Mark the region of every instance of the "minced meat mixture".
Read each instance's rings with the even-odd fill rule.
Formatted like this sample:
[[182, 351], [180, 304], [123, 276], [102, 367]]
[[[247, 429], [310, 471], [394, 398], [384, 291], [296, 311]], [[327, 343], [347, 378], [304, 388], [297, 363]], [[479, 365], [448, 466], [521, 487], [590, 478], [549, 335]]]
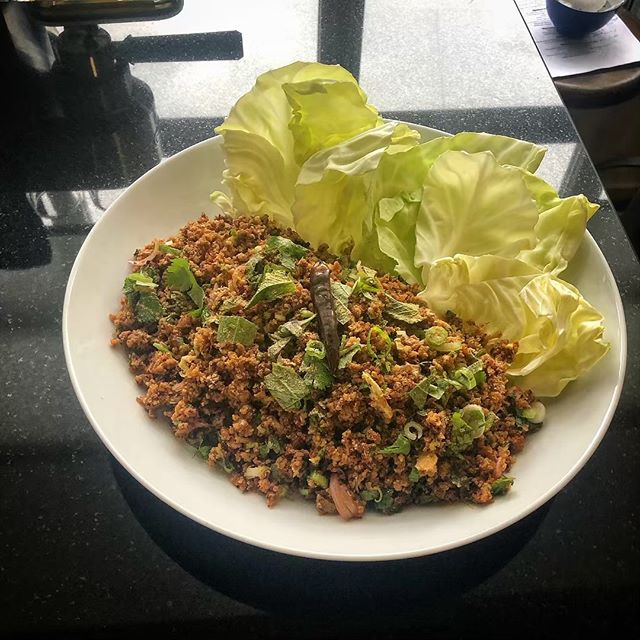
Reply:
[[[393, 514], [407, 504], [464, 501], [487, 503], [512, 487], [508, 472], [532, 427], [523, 416], [534, 400], [532, 393], [509, 385], [505, 372], [517, 352], [517, 345], [486, 334], [477, 326], [450, 315], [441, 320], [417, 297], [418, 289], [393, 276], [383, 275], [323, 250], [314, 251], [292, 231], [279, 228], [265, 217], [200, 217], [170, 239], [152, 242], [135, 253], [119, 312], [110, 316], [116, 330], [111, 344], [124, 347], [137, 383], [145, 390], [138, 400], [151, 417], [166, 416], [176, 437], [186, 441], [242, 491], [263, 492], [270, 507], [286, 496], [300, 495], [313, 502], [321, 514], [337, 513], [346, 519], [362, 516], [367, 508]], [[321, 260], [329, 267], [333, 309], [322, 314], [312, 304], [311, 274]], [[319, 324], [328, 314], [333, 316], [341, 347], [332, 368]]]

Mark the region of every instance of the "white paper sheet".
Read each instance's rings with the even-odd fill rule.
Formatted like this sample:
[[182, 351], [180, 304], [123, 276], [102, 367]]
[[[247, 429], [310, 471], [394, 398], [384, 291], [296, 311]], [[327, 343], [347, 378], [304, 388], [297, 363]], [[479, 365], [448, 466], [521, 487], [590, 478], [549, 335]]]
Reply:
[[596, 70], [615, 67], [640, 61], [640, 43], [617, 15], [601, 29], [580, 39], [567, 38], [558, 33], [548, 17], [545, 0], [515, 0], [518, 5], [552, 77], [561, 77], [585, 73]]

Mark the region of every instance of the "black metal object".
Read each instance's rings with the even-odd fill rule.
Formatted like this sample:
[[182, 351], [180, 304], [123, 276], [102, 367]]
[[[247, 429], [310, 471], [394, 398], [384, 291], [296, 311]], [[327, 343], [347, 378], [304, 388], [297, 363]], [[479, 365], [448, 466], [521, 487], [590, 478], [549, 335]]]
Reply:
[[168, 35], [127, 37], [124, 41], [113, 44], [120, 56], [132, 63], [212, 61], [217, 60], [235, 60], [243, 58], [243, 43], [242, 34], [237, 31], [226, 31], [222, 32]]
[[33, 19], [47, 25], [72, 25], [102, 24], [133, 21], [166, 19], [177, 15], [183, 8], [184, 0], [121, 0], [65, 1], [40, 0], [28, 4], [27, 8]]
[[359, 78], [362, 49], [362, 41], [364, 18], [365, 0], [351, 0], [347, 2], [343, 0], [319, 0], [318, 34], [318, 61], [327, 64], [339, 64], [351, 72], [355, 78]]

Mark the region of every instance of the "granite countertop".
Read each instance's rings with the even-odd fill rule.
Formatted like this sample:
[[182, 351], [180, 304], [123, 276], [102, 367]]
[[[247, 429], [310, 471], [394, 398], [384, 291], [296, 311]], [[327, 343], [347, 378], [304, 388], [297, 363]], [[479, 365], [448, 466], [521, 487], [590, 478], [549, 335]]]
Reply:
[[[53, 80], [47, 35], [6, 12], [0, 35], [21, 41], [20, 62], [3, 66], [0, 144], [0, 351], [4, 356], [0, 379], [0, 609], [5, 633], [61, 633], [100, 631], [104, 638], [126, 630], [171, 635], [190, 631], [237, 635], [324, 637], [366, 629], [372, 638], [419, 632], [427, 636], [480, 635], [489, 627], [545, 636], [567, 623], [582, 635], [609, 630], [612, 620], [639, 629], [634, 615], [638, 592], [640, 501], [640, 266], [516, 8], [510, 0], [357, 1], [204, 3], [188, 0], [181, 14], [166, 21], [105, 25], [114, 41], [147, 37], [127, 51], [137, 64], [123, 67], [119, 80], [97, 97], [78, 85]], [[299, 59], [339, 62], [352, 70], [382, 114], [450, 131], [481, 130], [525, 138], [549, 147], [540, 174], [564, 194], [581, 192], [603, 206], [588, 226], [614, 272], [624, 302], [629, 338], [627, 375], [618, 410], [602, 443], [580, 474], [550, 503], [518, 525], [488, 540], [433, 561], [330, 569], [323, 564], [260, 551], [203, 530], [153, 498], [113, 460], [84, 417], [65, 370], [60, 323], [65, 285], [74, 259], [87, 233], [113, 199], [132, 181], [162, 159], [206, 138], [260, 72]], [[387, 598], [378, 594], [383, 583], [403, 585]], [[316, 611], [308, 595], [310, 582], [318, 595]], [[192, 38], [187, 34], [241, 33]], [[447, 597], [433, 605], [436, 591]], [[362, 609], [346, 604], [360, 598]], [[255, 606], [278, 611], [265, 614]]]

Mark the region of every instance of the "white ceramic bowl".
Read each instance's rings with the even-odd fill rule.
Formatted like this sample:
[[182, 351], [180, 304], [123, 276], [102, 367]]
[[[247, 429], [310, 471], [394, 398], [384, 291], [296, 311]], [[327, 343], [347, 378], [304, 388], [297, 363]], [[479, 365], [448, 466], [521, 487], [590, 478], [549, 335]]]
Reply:
[[[409, 508], [390, 517], [369, 512], [364, 519], [345, 522], [336, 517], [319, 517], [312, 505], [301, 500], [287, 500], [270, 510], [260, 495], [243, 494], [230, 484], [226, 475], [195, 459], [192, 449], [174, 438], [164, 420], [151, 421], [134, 399], [141, 393], [128, 369], [127, 359], [121, 350], [108, 346], [113, 331], [108, 315], [118, 308], [122, 284], [133, 251], [153, 239], [174, 234], [182, 225], [203, 213], [214, 215], [218, 212], [208, 199], [210, 191], [221, 188], [223, 161], [221, 138], [213, 138], [181, 152], [142, 176], [117, 199], [90, 232], [79, 252], [69, 278], [63, 313], [63, 333], [66, 361], [74, 388], [85, 412], [100, 438], [122, 465], [149, 490], [178, 511], [213, 530], [257, 546], [294, 555], [333, 560], [370, 561], [398, 559], [435, 553], [475, 541], [506, 527], [540, 507], [570, 481], [592, 455], [612, 419], [623, 383], [626, 349], [626, 331], [621, 301], [612, 273], [594, 240], [588, 234], [566, 275], [604, 315], [611, 351], [586, 377], [570, 385], [560, 398], [549, 403], [545, 428], [531, 437], [511, 473], [517, 479], [512, 492], [488, 506], [457, 505]], [[425, 140], [442, 134], [416, 125]]]

